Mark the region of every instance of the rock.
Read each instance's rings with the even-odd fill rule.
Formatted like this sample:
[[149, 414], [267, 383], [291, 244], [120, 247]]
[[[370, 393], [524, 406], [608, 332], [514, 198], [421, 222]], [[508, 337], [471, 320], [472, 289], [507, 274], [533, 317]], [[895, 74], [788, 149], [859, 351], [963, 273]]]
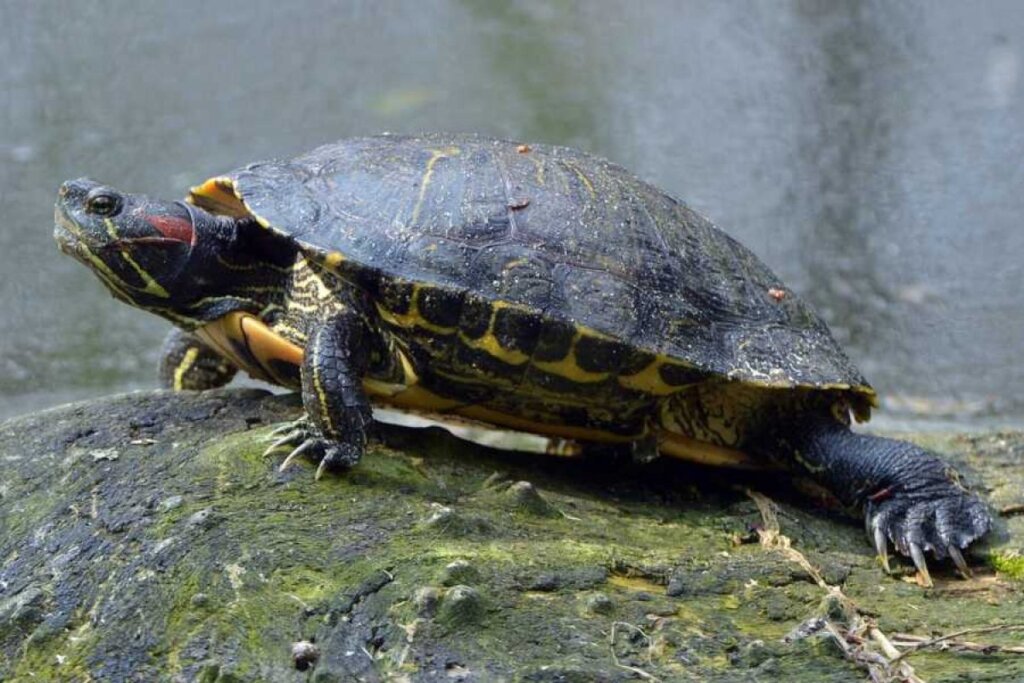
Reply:
[[442, 585], [447, 586], [452, 586], [458, 584], [470, 584], [476, 582], [480, 577], [479, 571], [472, 564], [465, 560], [460, 559], [452, 562], [446, 565], [442, 573], [441, 580]]
[[433, 617], [437, 611], [437, 607], [440, 601], [441, 592], [438, 588], [431, 586], [425, 586], [418, 589], [415, 593], [413, 599], [413, 603], [416, 609], [417, 616], [428, 618]]
[[[299, 416], [295, 398], [236, 389], [184, 394], [145, 392], [72, 405], [0, 423], [0, 680], [341, 681], [433, 680], [622, 681], [650, 677], [662, 680], [866, 680], [867, 674], [816, 633], [784, 643], [781, 638], [816, 618], [857, 621], [783, 552], [731, 541], [758, 520], [741, 487], [755, 488], [779, 503], [782, 533], [881, 630], [932, 635], [995, 624], [1024, 622], [1024, 514], [1024, 437], [1017, 433], [917, 436], [914, 441], [947, 453], [1004, 515], [993, 541], [973, 551], [974, 580], [959, 580], [949, 563], [931, 561], [935, 589], [913, 586], [911, 564], [893, 556], [894, 577], [878, 568], [859, 522], [824, 513], [791, 492], [785, 479], [702, 469], [664, 458], [639, 468], [614, 460], [501, 453], [463, 443], [437, 431], [381, 427], [384, 444], [372, 444], [363, 462], [346, 474], [313, 481], [314, 467], [304, 459], [283, 475], [275, 470], [285, 453], [263, 459], [264, 437], [278, 423]], [[920, 677], [931, 682], [965, 679], [1014, 680], [1024, 677], [1021, 658], [929, 652], [908, 658]], [[970, 639], [1011, 645], [1020, 634], [984, 633]]]
[[600, 566], [585, 566], [579, 567], [569, 566], [567, 567], [559, 567], [527, 577], [523, 583], [525, 590], [548, 592], [567, 589], [577, 591], [589, 589], [604, 585], [609, 577], [607, 568]]
[[515, 507], [524, 512], [540, 516], [555, 516], [559, 514], [540, 493], [532, 483], [527, 481], [520, 481], [512, 484], [505, 493], [513, 503]]
[[319, 649], [314, 643], [304, 640], [293, 643], [291, 649], [292, 659], [296, 670], [301, 671], [305, 671], [314, 666], [318, 660], [320, 655]]
[[481, 620], [485, 611], [483, 598], [479, 591], [474, 588], [463, 585], [456, 585], [446, 591], [441, 600], [437, 616], [438, 621], [453, 629], [458, 629], [475, 624]]
[[599, 592], [588, 596], [585, 603], [586, 609], [593, 614], [605, 615], [611, 613], [614, 609], [614, 603], [608, 595]]
[[737, 666], [745, 668], [755, 668], [759, 666], [771, 657], [771, 652], [763, 640], [753, 640], [740, 647], [734, 654], [732, 661]]
[[453, 537], [474, 536], [483, 536], [490, 535], [493, 530], [491, 523], [487, 520], [478, 516], [465, 514], [456, 510], [451, 507], [433, 503], [430, 509], [430, 513], [423, 522], [423, 526], [433, 529], [444, 535]]
[[158, 506], [158, 510], [165, 512], [173, 510], [181, 506], [184, 501], [183, 497], [179, 495], [174, 495], [166, 498], [161, 501]]

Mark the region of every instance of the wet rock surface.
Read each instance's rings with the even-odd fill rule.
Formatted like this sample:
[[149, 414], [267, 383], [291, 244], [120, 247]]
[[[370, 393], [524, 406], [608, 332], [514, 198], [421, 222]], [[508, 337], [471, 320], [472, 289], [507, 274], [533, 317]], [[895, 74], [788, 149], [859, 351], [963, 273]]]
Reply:
[[[917, 587], [910, 564], [896, 560], [896, 576], [883, 575], [858, 522], [818, 509], [793, 493], [785, 480], [708, 470], [662, 460], [643, 466], [601, 459], [563, 459], [486, 450], [457, 441], [439, 430], [386, 429], [356, 470], [314, 483], [312, 466], [305, 460], [282, 474], [276, 470], [285, 453], [261, 458], [271, 425], [297, 416], [295, 399], [238, 389], [195, 394], [137, 393], [58, 408], [0, 424], [0, 680], [392, 681], [867, 680], [868, 672], [813, 619], [839, 626], [855, 618], [814, 577], [840, 587], [860, 615], [899, 644], [897, 633], [928, 637], [967, 629], [1023, 623], [1024, 437], [1014, 433], [914, 437], [917, 442], [947, 453], [1003, 515], [996, 539], [973, 553], [974, 579], [960, 580], [946, 563], [933, 563], [934, 589]], [[922, 651], [906, 658], [923, 680], [1013, 680], [1024, 675], [1024, 657], [990, 650], [985, 653]], [[753, 486], [779, 503], [779, 529], [816, 572], [801, 566], [790, 553], [757, 542], [761, 517], [743, 488]], [[1024, 633], [999, 631], [963, 636], [967, 640], [1003, 647], [1020, 644]]]

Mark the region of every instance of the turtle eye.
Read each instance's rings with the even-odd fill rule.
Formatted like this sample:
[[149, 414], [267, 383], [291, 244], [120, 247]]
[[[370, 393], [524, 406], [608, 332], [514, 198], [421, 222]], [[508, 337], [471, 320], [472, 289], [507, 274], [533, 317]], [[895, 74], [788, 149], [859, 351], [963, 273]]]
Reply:
[[91, 195], [86, 199], [85, 208], [88, 213], [103, 217], [110, 217], [115, 215], [121, 210], [121, 200], [119, 196], [108, 191], [101, 191]]

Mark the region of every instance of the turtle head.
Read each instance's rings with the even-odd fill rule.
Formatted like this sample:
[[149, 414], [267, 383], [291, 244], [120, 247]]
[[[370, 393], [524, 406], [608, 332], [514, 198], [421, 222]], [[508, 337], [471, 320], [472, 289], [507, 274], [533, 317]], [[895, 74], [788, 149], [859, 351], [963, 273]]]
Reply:
[[234, 219], [213, 215], [185, 203], [155, 200], [143, 195], [125, 193], [87, 179], [76, 179], [61, 185], [55, 209], [55, 238], [61, 250], [89, 267], [118, 299], [155, 312], [187, 326], [188, 320], [176, 319], [196, 300], [208, 294], [218, 253], [234, 240]]

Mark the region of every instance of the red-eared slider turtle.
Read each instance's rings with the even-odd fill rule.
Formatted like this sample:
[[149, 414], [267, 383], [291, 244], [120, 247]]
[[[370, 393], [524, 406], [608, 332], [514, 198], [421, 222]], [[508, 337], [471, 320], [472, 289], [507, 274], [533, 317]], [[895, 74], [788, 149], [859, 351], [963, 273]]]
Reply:
[[870, 535], [883, 560], [890, 540], [926, 574], [924, 552], [950, 557], [966, 573], [960, 550], [990, 529], [987, 506], [963, 487], [954, 468], [914, 444], [851, 432], [851, 416], [865, 420], [876, 396], [810, 306], [789, 290], [750, 252], [681, 203], [610, 163], [570, 149], [453, 135], [383, 136], [340, 141], [291, 160], [252, 164], [194, 187], [183, 203], [120, 192], [83, 178], [63, 184], [56, 207], [56, 237], [62, 249], [91, 268], [118, 299], [165, 317], [177, 326], [166, 344], [160, 375], [175, 390], [222, 386], [239, 367], [257, 378], [300, 389], [307, 417], [281, 440], [321, 461], [321, 468], [349, 468], [360, 460], [371, 421], [371, 401], [465, 418], [581, 442], [619, 443], [714, 464], [774, 463], [808, 475], [865, 516]]

